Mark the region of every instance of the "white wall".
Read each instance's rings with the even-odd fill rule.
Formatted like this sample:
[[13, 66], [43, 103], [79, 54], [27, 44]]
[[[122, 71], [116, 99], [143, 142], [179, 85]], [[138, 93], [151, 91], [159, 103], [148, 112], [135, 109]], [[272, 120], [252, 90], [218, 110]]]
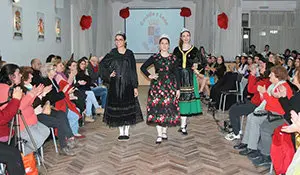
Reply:
[[252, 10], [256, 10], [271, 11], [294, 11], [296, 7], [296, 2], [295, 0], [293, 1], [259, 1], [249, 0], [245, 1], [246, 0], [242, 1], [242, 8], [243, 12], [248, 12]]
[[[0, 0], [0, 25], [1, 23], [0, 32], [0, 39], [1, 37], [0, 47], [1, 53], [3, 60], [20, 65], [30, 65], [30, 60], [33, 58], [38, 58], [45, 60], [49, 54], [53, 53], [54, 54], [62, 56], [63, 59], [70, 57], [71, 50], [70, 19], [70, 0], [65, 0], [63, 9], [55, 9], [54, 0], [22, 0], [17, 4], [22, 7], [23, 15], [23, 40], [17, 40], [13, 39], [13, 28], [12, 5], [11, 0]], [[37, 41], [37, 12], [41, 12], [45, 14], [45, 41]], [[62, 43], [56, 43], [55, 25], [55, 17], [61, 17], [61, 25]]]
[[[185, 23], [186, 27], [187, 28], [191, 31], [192, 35], [192, 43], [195, 29], [195, 6], [194, 2], [190, 1], [178, 0], [167, 0], [159, 2], [147, 2], [140, 0], [134, 0], [128, 3], [124, 3], [116, 2], [112, 3], [113, 20], [113, 35], [117, 33], [119, 31], [124, 31], [124, 22], [123, 18], [120, 17], [119, 14], [120, 9], [127, 7], [132, 8], [178, 8], [187, 7], [191, 9], [192, 15], [186, 19]], [[149, 55], [142, 55], [138, 54], [140, 55], [136, 55], [136, 59], [144, 59], [148, 58]]]

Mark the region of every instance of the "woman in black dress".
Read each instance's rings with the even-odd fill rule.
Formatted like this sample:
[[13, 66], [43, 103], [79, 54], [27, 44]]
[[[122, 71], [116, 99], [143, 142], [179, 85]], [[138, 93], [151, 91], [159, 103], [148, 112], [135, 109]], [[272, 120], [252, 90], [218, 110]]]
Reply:
[[136, 64], [134, 55], [132, 51], [126, 48], [126, 36], [122, 33], [118, 33], [115, 37], [115, 42], [116, 48], [112, 49], [103, 59], [101, 63], [108, 72], [109, 72], [110, 78], [108, 94], [107, 103], [105, 110], [103, 121], [111, 127], [119, 127], [120, 135], [118, 138], [120, 140], [129, 140], [129, 130], [130, 126], [139, 122], [143, 121], [143, 116], [139, 104], [137, 96], [138, 96], [138, 82], [136, 70]]
[[[147, 106], [147, 124], [156, 124], [158, 135], [156, 142], [156, 144], [160, 144], [163, 140], [167, 140], [167, 126], [175, 126], [180, 124], [180, 117], [178, 100], [180, 95], [180, 84], [177, 61], [176, 62], [176, 57], [168, 52], [170, 44], [170, 41], [167, 35], [162, 35], [159, 40], [159, 44], [160, 52], [153, 55], [141, 66], [141, 70], [150, 80], [151, 78], [151, 83], [148, 95]], [[154, 65], [155, 69], [155, 74], [150, 74], [147, 69], [150, 65]]]

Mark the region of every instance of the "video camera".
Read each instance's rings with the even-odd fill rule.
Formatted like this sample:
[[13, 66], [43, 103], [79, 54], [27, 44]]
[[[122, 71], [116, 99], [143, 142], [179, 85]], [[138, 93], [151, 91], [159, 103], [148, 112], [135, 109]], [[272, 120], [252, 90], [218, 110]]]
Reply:
[[10, 87], [8, 91], [8, 96], [7, 100], [1, 103], [0, 102], [0, 107], [8, 103], [12, 98], [14, 88], [18, 87], [20, 85], [15, 85], [11, 87]]

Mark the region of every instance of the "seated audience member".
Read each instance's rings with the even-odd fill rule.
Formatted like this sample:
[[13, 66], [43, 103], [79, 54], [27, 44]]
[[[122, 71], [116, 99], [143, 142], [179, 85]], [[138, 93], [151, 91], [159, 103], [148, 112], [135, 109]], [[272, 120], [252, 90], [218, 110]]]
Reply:
[[279, 65], [283, 66], [286, 70], [288, 67], [285, 63], [285, 59], [283, 55], [278, 54], [275, 56], [277, 56], [279, 61]]
[[250, 48], [248, 54], [249, 55], [257, 55], [258, 54], [256, 50], [256, 46], [252, 44], [251, 46], [250, 44]]
[[[86, 122], [92, 122], [96, 121], [92, 118], [92, 105], [93, 103], [97, 104], [93, 106], [96, 108], [96, 109], [100, 107], [97, 101], [93, 92], [91, 91], [81, 91], [80, 89], [76, 88], [74, 92], [74, 96], [76, 96], [76, 98], [77, 99], [73, 100], [77, 107], [80, 109], [81, 113], [85, 113], [86, 116], [85, 119]], [[55, 63], [56, 67], [57, 74], [55, 77], [56, 82], [60, 85], [61, 81], [68, 82], [68, 78], [67, 77], [63, 72], [65, 71], [65, 69], [64, 65], [60, 62]], [[73, 87], [73, 84], [71, 84], [67, 83], [72, 87]]]
[[[87, 96], [82, 92], [80, 92], [76, 87], [75, 90], [73, 94], [70, 94], [71, 101], [75, 103], [76, 107], [80, 110], [80, 113], [83, 113], [85, 110], [85, 104], [86, 98]], [[68, 81], [68, 79], [64, 72], [65, 72], [65, 66], [61, 61], [57, 60], [54, 62], [54, 66], [56, 66], [56, 71], [57, 73], [54, 78], [58, 84], [60, 84], [62, 80], [63, 81], [67, 82], [70, 86], [71, 87], [73, 87], [73, 84], [70, 84]]]
[[270, 46], [269, 45], [265, 45], [264, 50], [261, 54], [262, 54], [262, 56], [266, 58], [267, 56], [271, 54], [270, 50], [269, 49]]
[[237, 72], [235, 71], [239, 69], [239, 65], [241, 64], [241, 57], [240, 56], [236, 56], [235, 58], [235, 62], [233, 63], [235, 63], [233, 67], [231, 66], [233, 65], [229, 65], [228, 67], [230, 72]]
[[[2, 163], [6, 165], [6, 170], [7, 168], [8, 175], [24, 175], [25, 173], [23, 162], [20, 151], [16, 148], [8, 145], [4, 143], [0, 143], [0, 163]], [[2, 117], [1, 115], [0, 117]], [[5, 172], [4, 174], [6, 174]]]
[[224, 58], [222, 55], [218, 57], [217, 60], [217, 64], [215, 68], [215, 69], [212, 70], [215, 74], [218, 80], [220, 80], [225, 75], [226, 69]]
[[[210, 72], [211, 70], [215, 76], [214, 77], [214, 82], [212, 82], [210, 81], [210, 77], [205, 77], [205, 81], [202, 83], [205, 83], [205, 84], [207, 91], [207, 99], [209, 99], [210, 95], [211, 94], [209, 89], [207, 85], [209, 85], [216, 82], [217, 81], [223, 78], [224, 75], [226, 71], [226, 68], [223, 56], [222, 55], [218, 57], [217, 60], [215, 67], [216, 68], [210, 68]], [[206, 81], [206, 83], [205, 82]]]
[[[298, 135], [300, 135], [300, 113], [297, 114], [295, 111], [291, 111], [291, 118], [292, 124], [288, 126], [283, 126], [281, 130], [283, 132], [291, 133], [295, 133]], [[286, 175], [295, 175], [300, 174], [300, 150], [298, 146], [295, 156], [294, 154], [294, 156], [292, 161], [287, 170]], [[296, 101], [299, 102], [299, 101], [300, 100]]]
[[[286, 121], [290, 124], [292, 123], [291, 120], [290, 114], [291, 110], [295, 110], [296, 112], [300, 112], [300, 104], [299, 106], [300, 99], [300, 95], [299, 90], [293, 95], [290, 100], [288, 100], [287, 95], [287, 90], [283, 85], [279, 86], [278, 91], [273, 94], [278, 98], [281, 105], [285, 112], [284, 118], [280, 118], [276, 120], [273, 121], [265, 120], [260, 127], [260, 137], [259, 146], [260, 154], [257, 155], [253, 161], [253, 163], [257, 166], [262, 166], [270, 163], [270, 149], [272, 141], [272, 136], [274, 129], [281, 125]], [[296, 75], [296, 76], [293, 82], [294, 85], [299, 89], [300, 87], [300, 75], [297, 70]]]
[[[72, 131], [69, 124], [66, 113], [61, 111], [57, 111], [57, 110], [51, 108], [50, 104], [42, 104], [42, 98], [47, 95], [46, 94], [52, 90], [52, 85], [51, 85], [44, 87], [42, 94], [38, 96], [35, 100], [33, 104], [34, 110], [35, 108], [35, 113], [38, 117], [38, 121], [49, 127], [57, 128], [58, 130], [58, 137], [61, 151], [60, 152], [61, 154], [66, 155], [75, 155], [74, 151], [70, 150], [76, 146], [75, 140], [73, 136]], [[23, 91], [31, 91], [33, 87], [31, 84], [32, 76], [32, 69], [29, 67], [21, 67], [22, 79], [22, 84], [26, 89]]]
[[[28, 126], [36, 144], [37, 148], [41, 147], [49, 135], [50, 133], [50, 129], [38, 121], [33, 109], [32, 104], [35, 98], [42, 93], [44, 88], [42, 84], [37, 87], [33, 87], [31, 91], [26, 93], [22, 98], [20, 104], [19, 110], [21, 111], [21, 115], [23, 115], [25, 121], [22, 120], [20, 116], [19, 118], [21, 135], [21, 138], [27, 141], [24, 145], [25, 149], [23, 151], [24, 155], [26, 155], [36, 150], [35, 149], [31, 139], [30, 138], [29, 133], [25, 130], [25, 126], [24, 121], [26, 122]], [[0, 83], [7, 84], [7, 86], [2, 88], [4, 93], [1, 96], [1, 98], [8, 99], [9, 91], [10, 86], [21, 86], [21, 79], [22, 75], [20, 74], [20, 70], [18, 66], [14, 64], [7, 64], [1, 69], [0, 74], [1, 78]]]
[[[9, 129], [7, 125], [12, 119], [16, 114], [19, 108], [20, 104], [20, 99], [22, 98], [23, 94], [22, 90], [20, 87], [16, 87], [15, 89], [14, 87], [10, 100], [4, 99], [5, 100], [0, 107], [0, 159], [0, 163], [5, 163], [7, 168], [6, 168], [9, 175], [24, 175], [25, 173], [23, 162], [19, 150], [11, 146], [9, 146], [5, 143], [1, 143], [2, 141], [6, 142], [7, 140], [7, 136], [9, 133]], [[3, 91], [2, 87], [8, 85], [6, 84], [1, 84], [1, 91]], [[0, 79], [5, 78], [0, 76]], [[5, 108], [3, 105], [6, 104]]]
[[87, 66], [88, 74], [91, 79], [91, 83], [92, 83], [98, 86], [101, 85], [101, 81], [99, 73], [99, 62], [97, 57], [96, 56], [92, 56]]
[[256, 64], [254, 62], [254, 58], [252, 56], [248, 56], [247, 62], [248, 64], [248, 73], [250, 73], [250, 67], [252, 64]]
[[194, 71], [197, 76], [197, 78], [199, 86], [199, 90], [200, 96], [204, 96], [204, 90], [208, 98], [210, 94], [209, 84], [210, 85], [214, 85], [214, 73], [212, 70], [216, 65], [216, 60], [215, 56], [209, 56], [207, 60], [207, 65], [206, 63], [205, 67], [201, 67], [198, 63], [198, 67], [196, 71]]
[[293, 73], [295, 68], [294, 63], [294, 58], [292, 57], [290, 57], [288, 58], [287, 67], [288, 65], [287, 69], [289, 77], [293, 77]]
[[[256, 65], [252, 65], [250, 68], [250, 74], [248, 78], [248, 92], [254, 95], [251, 99], [251, 101], [247, 100], [246, 100], [244, 104], [236, 104], [232, 106], [229, 110], [229, 114], [231, 126], [232, 126], [233, 132], [226, 135], [225, 139], [229, 140], [240, 139], [240, 117], [243, 115], [247, 115], [253, 112], [255, 108], [261, 104], [262, 100], [260, 96], [260, 94], [257, 89], [258, 86], [265, 86], [267, 89], [271, 83], [269, 80], [269, 75], [270, 71], [266, 69], [266, 63], [260, 61], [260, 77], [256, 77], [257, 72]], [[235, 148], [239, 148], [238, 144]]]
[[84, 57], [79, 60], [78, 59], [77, 70], [77, 74], [75, 78], [76, 80], [76, 84], [78, 84], [74, 86], [76, 86], [80, 89], [86, 91], [93, 91], [95, 95], [96, 96], [101, 98], [101, 107], [95, 103], [92, 104], [97, 106], [95, 106], [96, 110], [96, 113], [104, 113], [104, 109], [106, 104], [107, 94], [107, 90], [106, 88], [102, 86], [98, 86], [92, 82], [91, 78], [86, 73], [86, 64], [85, 59]]
[[274, 65], [278, 65], [279, 64], [279, 60], [278, 57], [274, 56], [276, 55], [272, 53], [270, 53], [268, 57], [269, 64], [270, 63]]
[[33, 70], [32, 76], [33, 74], [32, 82], [31, 84], [36, 86], [42, 83], [43, 79], [41, 75], [40, 69], [42, 65], [40, 60], [38, 58], [32, 59], [31, 62], [31, 67]]
[[201, 65], [197, 65], [203, 67], [207, 64], [207, 58], [208, 56], [206, 52], [204, 47], [202, 46], [201, 45], [197, 53], [197, 59], [198, 57], [197, 63]]
[[285, 64], [287, 64], [288, 60], [288, 59], [291, 55], [291, 53], [290, 49], [287, 49], [285, 50], [283, 55], [285, 60]]
[[263, 100], [259, 106], [255, 108], [254, 112], [247, 116], [247, 121], [244, 136], [242, 140], [242, 144], [239, 148], [246, 148], [238, 153], [242, 155], [248, 155], [249, 158], [254, 158], [259, 155], [258, 146], [258, 142], [260, 138], [260, 126], [268, 116], [281, 116], [285, 114], [284, 110], [279, 103], [279, 99], [273, 95], [278, 91], [280, 86], [284, 86], [287, 91], [287, 96], [289, 99], [292, 95], [292, 91], [290, 87], [286, 81], [288, 76], [286, 69], [281, 66], [276, 66], [271, 68], [270, 79], [271, 84], [267, 90], [265, 86], [258, 86], [257, 89], [263, 99]]
[[79, 126], [78, 121], [81, 116], [74, 103], [71, 102], [69, 94], [71, 94], [74, 92], [74, 88], [70, 88], [70, 86], [66, 83], [62, 83], [61, 81], [61, 86], [57, 84], [57, 83], [54, 78], [57, 73], [56, 72], [56, 67], [51, 63], [47, 63], [41, 67], [41, 71], [42, 75], [45, 79], [44, 80], [44, 85], [47, 86], [52, 85], [52, 89], [43, 99], [43, 104], [47, 101], [49, 101], [51, 105], [55, 106], [56, 109], [67, 113], [68, 120], [74, 136], [78, 138], [83, 138], [84, 136], [80, 134], [79, 133]]
[[297, 58], [298, 52], [295, 50], [294, 49], [291, 53], [291, 58], [292, 56], [294, 60]]
[[[12, 97], [11, 99], [3, 98], [3, 96], [0, 96], [1, 100], [0, 113], [0, 142], [6, 142], [8, 141], [9, 129], [8, 124], [16, 114], [20, 104], [20, 100], [22, 97], [23, 93], [21, 88], [19, 87], [15, 87], [17, 88], [14, 88], [12, 95], [8, 95]], [[0, 89], [2, 92], [6, 90], [8, 85], [6, 84], [0, 84]], [[2, 79], [5, 77], [0, 76], [0, 82], [1, 82], [5, 81]]]
[[238, 72], [237, 73], [242, 75], [244, 76], [248, 69], [247, 57], [246, 55], [242, 55], [241, 58], [241, 60], [239, 64], [234, 68], [234, 72]]
[[300, 54], [297, 55], [299, 55], [296, 59], [294, 63], [294, 67], [295, 67], [293, 74], [293, 76], [295, 76], [296, 68], [297, 70], [300, 66]]
[[56, 56], [52, 54], [48, 56], [46, 60], [46, 63], [52, 63], [56, 60]]

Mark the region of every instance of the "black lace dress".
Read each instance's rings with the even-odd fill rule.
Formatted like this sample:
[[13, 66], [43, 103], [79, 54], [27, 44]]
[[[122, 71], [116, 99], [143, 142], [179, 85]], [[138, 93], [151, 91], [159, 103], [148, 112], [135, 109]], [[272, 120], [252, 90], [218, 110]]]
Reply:
[[143, 118], [138, 99], [134, 97], [134, 88], [138, 88], [138, 82], [136, 70], [136, 64], [133, 52], [130, 50], [128, 48], [124, 54], [120, 54], [116, 48], [107, 54], [101, 62], [102, 66], [109, 72], [108, 76], [114, 71], [116, 72], [116, 76], [110, 78], [108, 93], [107, 102], [103, 119], [104, 122], [111, 127], [116, 127], [126, 125], [132, 125], [143, 121]]

